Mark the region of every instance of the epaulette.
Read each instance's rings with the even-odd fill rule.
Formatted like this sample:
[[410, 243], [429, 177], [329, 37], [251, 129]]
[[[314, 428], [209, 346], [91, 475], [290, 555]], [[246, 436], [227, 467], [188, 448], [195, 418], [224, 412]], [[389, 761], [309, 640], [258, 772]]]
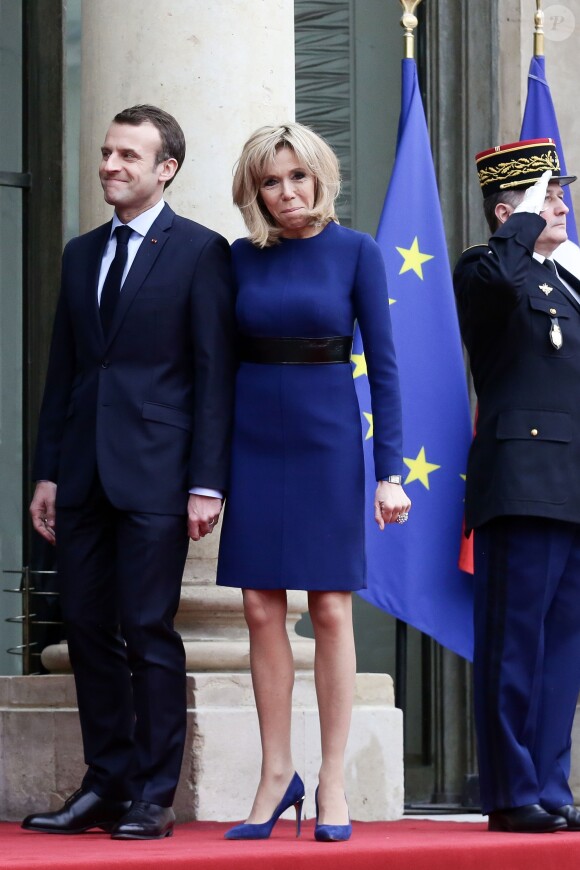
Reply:
[[488, 248], [490, 247], [486, 244], [484, 243], [478, 243], [480, 244], [476, 244], [468, 246], [467, 248], [462, 251], [462, 255], [468, 251], [473, 249], [475, 248], [479, 248], [483, 247]]

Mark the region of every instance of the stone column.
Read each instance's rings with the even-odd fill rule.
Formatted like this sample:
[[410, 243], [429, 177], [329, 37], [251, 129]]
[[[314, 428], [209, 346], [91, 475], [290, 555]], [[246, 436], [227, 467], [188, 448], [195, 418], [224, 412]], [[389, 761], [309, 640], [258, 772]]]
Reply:
[[[112, 117], [123, 108], [140, 103], [157, 104], [175, 116], [185, 131], [188, 153], [179, 175], [165, 196], [175, 211], [215, 229], [231, 240], [244, 233], [243, 223], [231, 202], [232, 171], [244, 140], [260, 124], [294, 118], [294, 4], [291, 0], [209, 3], [193, 0], [101, 0], [96, 4], [84, 3], [82, 23], [82, 94], [80, 172], [80, 231], [85, 231], [109, 219], [112, 209], [104, 202], [98, 177], [99, 149]], [[214, 583], [219, 534], [191, 544], [184, 578], [182, 600], [176, 624], [184, 639], [188, 671], [230, 672], [249, 668], [249, 645], [239, 589], [217, 589]], [[293, 628], [307, 605], [305, 592], [290, 594], [288, 625], [298, 668], [313, 667], [313, 641], [297, 637]], [[65, 643], [45, 649], [43, 664], [55, 674], [71, 672]]]
[[[101, 0], [83, 4], [82, 38], [81, 195], [81, 232], [108, 220], [112, 209], [104, 203], [98, 177], [99, 149], [111, 119], [121, 109], [139, 103], [155, 103], [173, 114], [183, 127], [187, 142], [187, 158], [166, 199], [176, 211], [215, 229], [231, 240], [245, 233], [242, 222], [231, 203], [232, 170], [246, 137], [258, 126], [294, 118], [294, 0], [225, 0], [219, 3], [188, 0]], [[188, 737], [176, 808], [179, 819], [237, 819], [248, 809], [260, 767], [259, 735], [248, 670], [248, 637], [243, 618], [240, 591], [214, 587], [218, 535], [191, 544], [177, 624], [185, 642], [188, 672]], [[4, 771], [10, 786], [0, 792], [0, 817], [17, 818], [36, 808], [29, 803], [36, 794], [51, 794], [53, 807], [77, 787], [82, 773], [82, 755], [71, 702], [74, 695], [65, 643], [46, 649], [42, 660], [53, 676], [21, 679], [33, 683], [0, 682], [0, 782]], [[348, 787], [354, 819], [395, 818], [402, 812], [403, 790], [401, 713], [393, 707], [391, 678], [386, 675], [359, 675], [352, 733], [347, 756]], [[290, 593], [288, 625], [297, 669], [293, 735], [296, 763], [306, 779], [308, 794], [307, 810], [310, 815], [319, 759], [316, 707], [312, 673], [313, 641], [297, 636], [293, 627], [307, 605], [305, 593]], [[36, 777], [34, 790], [11, 788], [14, 779], [26, 779], [29, 766]], [[25, 754], [13, 752], [29, 741], [34, 746], [28, 767]], [[60, 720], [71, 738], [62, 745]], [[37, 691], [42, 698], [39, 709], [30, 698]], [[39, 743], [35, 736], [42, 729], [48, 740]]]
[[[80, 172], [81, 184], [81, 231], [85, 231], [110, 218], [111, 208], [104, 202], [97, 172], [100, 146], [112, 117], [125, 106], [152, 102], [173, 114], [185, 130], [187, 155], [178, 177], [165, 194], [173, 210], [219, 231], [231, 240], [245, 233], [242, 222], [231, 202], [232, 170], [244, 140], [258, 125], [294, 117], [294, 8], [293, 0], [230, 2], [218, 4], [190, 0], [101, 0], [96, 4], [84, 3], [82, 26], [82, 99]], [[190, 547], [178, 624], [186, 645], [188, 670], [231, 669], [248, 666], [247, 638], [239, 591], [214, 588], [218, 534]], [[298, 595], [292, 602], [294, 624], [306, 606], [305, 596]], [[311, 650], [302, 666], [312, 663]]]
[[227, 0], [219, 3], [186, 0], [101, 0], [83, 4], [82, 36], [81, 201], [81, 231], [87, 230], [110, 218], [110, 207], [104, 203], [97, 173], [99, 149], [110, 120], [120, 109], [139, 103], [154, 103], [173, 114], [184, 129], [188, 153], [179, 175], [167, 191], [167, 200], [177, 212], [218, 230], [231, 240], [244, 233], [241, 219], [231, 203], [232, 170], [246, 137], [259, 125], [294, 118], [294, 0]]

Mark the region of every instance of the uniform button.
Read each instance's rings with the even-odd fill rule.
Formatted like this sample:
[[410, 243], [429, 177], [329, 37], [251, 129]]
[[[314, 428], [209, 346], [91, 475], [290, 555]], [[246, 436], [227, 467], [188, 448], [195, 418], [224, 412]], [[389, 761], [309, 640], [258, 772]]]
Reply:
[[534, 437], [536, 437], [538, 435], [538, 431], [536, 428], [532, 428], [530, 434]]
[[107, 368], [109, 367], [110, 363], [111, 362], [107, 359], [103, 359], [101, 363], [102, 368], [106, 369]]
[[557, 313], [557, 309], [553, 308], [549, 308], [551, 309], [549, 310], [551, 315], [556, 315]]

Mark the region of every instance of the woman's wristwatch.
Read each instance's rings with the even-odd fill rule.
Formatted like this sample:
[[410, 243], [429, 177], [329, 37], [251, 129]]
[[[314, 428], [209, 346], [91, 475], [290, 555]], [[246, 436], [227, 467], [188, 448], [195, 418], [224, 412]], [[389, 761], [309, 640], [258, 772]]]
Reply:
[[394, 475], [390, 475], [385, 478], [380, 481], [382, 482], [386, 482], [394, 484], [402, 485], [402, 475], [398, 474]]

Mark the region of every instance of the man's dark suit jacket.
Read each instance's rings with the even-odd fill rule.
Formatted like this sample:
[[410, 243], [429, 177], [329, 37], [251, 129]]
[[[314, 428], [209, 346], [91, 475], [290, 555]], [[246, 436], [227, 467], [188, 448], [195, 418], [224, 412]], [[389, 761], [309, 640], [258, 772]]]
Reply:
[[120, 510], [162, 514], [185, 514], [191, 486], [227, 489], [235, 342], [234, 307], [229, 247], [224, 238], [200, 225], [176, 215], [166, 204], [142, 243], [123, 286], [108, 339], [103, 336], [97, 300], [97, 284], [102, 256], [110, 234], [110, 222], [69, 242], [64, 250], [61, 292], [56, 315], [45, 393], [41, 411], [34, 477], [57, 483], [57, 507], [74, 507], [83, 503], [94, 481], [96, 467], [109, 501]]
[[[492, 235], [488, 246], [473, 246], [462, 254], [453, 275], [461, 329], [469, 355], [478, 401], [477, 431], [470, 452], [467, 474], [466, 525], [469, 530], [501, 515], [529, 515], [580, 523], [580, 306], [553, 273], [532, 257], [535, 243], [546, 224], [542, 217], [534, 214], [514, 214]], [[552, 345], [549, 334], [556, 318], [564, 339], [560, 350]], [[567, 273], [562, 275], [576, 288], [577, 280]]]

